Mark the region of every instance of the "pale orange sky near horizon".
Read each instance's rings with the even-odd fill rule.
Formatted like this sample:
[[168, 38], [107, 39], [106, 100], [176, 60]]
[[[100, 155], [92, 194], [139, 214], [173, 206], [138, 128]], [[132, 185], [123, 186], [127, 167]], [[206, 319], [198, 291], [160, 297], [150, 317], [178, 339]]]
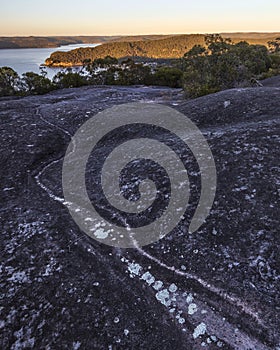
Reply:
[[152, 2], [147, 0], [137, 1], [124, 0], [118, 3], [113, 0], [105, 0], [98, 2], [87, 0], [81, 0], [78, 4], [68, 0], [62, 0], [51, 6], [52, 0], [46, 5], [45, 1], [26, 0], [26, 1], [15, 0], [1, 5], [0, 22], [0, 36], [57, 35], [114, 35], [159, 34], [199, 33], [220, 32], [280, 32], [279, 16], [280, 10], [280, 0], [240, 0], [230, 1], [214, 0], [210, 1], [204, 0], [189, 1], [183, 0], [156, 0]]

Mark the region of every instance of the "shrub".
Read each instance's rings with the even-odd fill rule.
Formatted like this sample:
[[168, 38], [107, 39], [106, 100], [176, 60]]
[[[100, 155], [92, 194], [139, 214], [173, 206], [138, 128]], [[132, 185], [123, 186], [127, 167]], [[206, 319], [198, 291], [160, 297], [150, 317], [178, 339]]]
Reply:
[[33, 94], [44, 94], [51, 91], [55, 89], [55, 87], [51, 80], [43, 76], [32, 72], [28, 72], [23, 74], [23, 76], [22, 81], [28, 93]]
[[157, 69], [156, 70], [152, 77], [152, 83], [155, 85], [164, 86], [168, 86], [174, 88], [178, 88], [182, 86], [182, 80], [183, 72], [179, 68], [173, 67], [161, 67]]
[[71, 88], [80, 87], [88, 84], [86, 78], [79, 73], [73, 73], [71, 69], [70, 71], [69, 69], [65, 71], [57, 73], [54, 77], [53, 79], [53, 83], [59, 88]]

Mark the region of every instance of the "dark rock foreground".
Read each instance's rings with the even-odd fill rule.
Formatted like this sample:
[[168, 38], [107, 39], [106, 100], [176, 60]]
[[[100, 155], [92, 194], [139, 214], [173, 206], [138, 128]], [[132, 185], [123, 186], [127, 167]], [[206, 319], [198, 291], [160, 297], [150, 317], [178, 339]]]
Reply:
[[[165, 349], [280, 349], [279, 195], [280, 173], [279, 163], [280, 99], [280, 88], [270, 87], [231, 90], [185, 102], [180, 90], [159, 88], [129, 87], [88, 87], [58, 91], [44, 96], [0, 100], [1, 158], [0, 224], [1, 230], [1, 266], [0, 349]], [[61, 173], [63, 157], [71, 137], [82, 123], [100, 111], [111, 106], [132, 101], [163, 103], [174, 107], [192, 119], [199, 127], [208, 141], [215, 159], [218, 177], [217, 194], [211, 213], [204, 225], [192, 235], [187, 234], [186, 223], [182, 222], [173, 232], [160, 241], [142, 249], [117, 249], [98, 243], [79, 230], [62, 201]]]

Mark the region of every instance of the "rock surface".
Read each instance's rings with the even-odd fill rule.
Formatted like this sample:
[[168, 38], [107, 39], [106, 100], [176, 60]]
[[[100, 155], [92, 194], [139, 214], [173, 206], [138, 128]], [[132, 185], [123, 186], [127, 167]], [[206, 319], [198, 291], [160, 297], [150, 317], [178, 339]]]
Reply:
[[[212, 349], [280, 349], [280, 321], [279, 203], [280, 170], [279, 166], [280, 88], [270, 87], [231, 90], [185, 102], [181, 90], [162, 88], [128, 87], [87, 87], [57, 91], [43, 96], [0, 100], [1, 158], [1, 195], [1, 304], [0, 313], [1, 349]], [[187, 220], [182, 222], [173, 232], [160, 241], [141, 249], [117, 249], [97, 243], [79, 230], [63, 203], [61, 176], [63, 157], [70, 140], [81, 124], [98, 112], [113, 105], [134, 101], [166, 104], [180, 110], [197, 124], [208, 141], [215, 159], [218, 177], [216, 198], [211, 213], [204, 225], [192, 235], [187, 234]]]

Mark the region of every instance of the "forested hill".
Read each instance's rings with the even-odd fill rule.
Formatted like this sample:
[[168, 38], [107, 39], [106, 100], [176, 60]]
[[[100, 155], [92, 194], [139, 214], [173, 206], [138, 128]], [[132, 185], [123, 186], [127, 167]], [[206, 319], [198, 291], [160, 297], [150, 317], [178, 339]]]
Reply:
[[81, 65], [84, 60], [89, 59], [93, 60], [99, 58], [105, 58], [107, 55], [118, 58], [127, 57], [139, 57], [162, 58], [175, 58], [182, 57], [184, 53], [192, 48], [196, 44], [204, 45], [204, 35], [198, 34], [196, 35], [178, 35], [162, 39], [143, 41], [112, 42], [101, 45], [95, 48], [83, 48], [72, 50], [68, 52], [60, 52], [58, 51], [52, 54], [46, 61], [46, 65], [53, 66]]
[[150, 40], [164, 38], [169, 36], [167, 35], [139, 35], [137, 36], [53, 36], [55, 37], [50, 36], [46, 37], [47, 36], [38, 37], [40, 36], [16, 37], [0, 37], [0, 49], [5, 49], [28, 48], [39, 48], [58, 47], [62, 45], [77, 44], [87, 44], [102, 43], [114, 41], [127, 41]]
[[[106, 56], [110, 56], [118, 58], [127, 57], [145, 57], [157, 59], [158, 58], [177, 58], [181, 57], [195, 45], [205, 45], [205, 35], [201, 34], [192, 34], [190, 35], [178, 35], [166, 37], [162, 39], [146, 40], [139, 40], [115, 42], [109, 42], [94, 48], [83, 48], [72, 50], [68, 52], [62, 52], [58, 51], [53, 53], [45, 62], [47, 66], [62, 66], [82, 65], [83, 61], [88, 59], [93, 60], [99, 58], [105, 58]], [[268, 41], [273, 40], [280, 35], [279, 33], [248, 33], [247, 35], [243, 33], [235, 33], [231, 34], [224, 34], [224, 37], [231, 37], [234, 43], [245, 40], [251, 44], [262, 44], [267, 45]]]

